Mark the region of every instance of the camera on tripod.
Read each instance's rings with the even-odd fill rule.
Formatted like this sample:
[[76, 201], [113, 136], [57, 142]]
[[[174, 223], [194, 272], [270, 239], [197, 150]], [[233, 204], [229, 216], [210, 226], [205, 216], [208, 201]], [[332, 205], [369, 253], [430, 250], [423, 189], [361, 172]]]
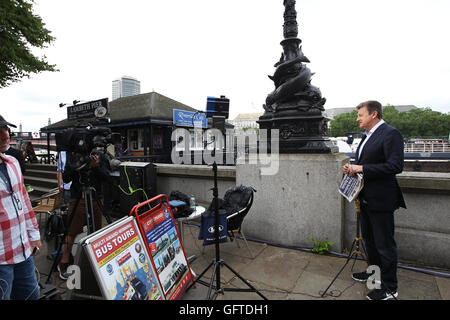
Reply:
[[73, 152], [79, 154], [80, 156], [79, 160], [80, 164], [79, 168], [80, 170], [85, 167], [91, 160], [93, 155], [100, 154], [99, 148], [105, 148], [110, 144], [121, 143], [121, 138], [119, 133], [112, 133], [111, 129], [106, 127], [96, 126], [89, 124], [85, 125], [77, 125], [76, 127], [63, 130], [62, 132], [56, 133], [55, 137], [58, 152], [61, 151]]

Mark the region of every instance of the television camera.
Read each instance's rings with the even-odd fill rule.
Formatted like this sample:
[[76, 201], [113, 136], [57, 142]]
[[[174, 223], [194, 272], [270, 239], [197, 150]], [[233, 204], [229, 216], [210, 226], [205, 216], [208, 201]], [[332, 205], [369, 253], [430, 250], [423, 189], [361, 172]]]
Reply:
[[[120, 134], [116, 133], [112, 133], [110, 128], [93, 125], [89, 123], [84, 125], [79, 122], [75, 127], [65, 129], [55, 134], [55, 138], [58, 152], [63, 151], [73, 153], [72, 159], [66, 158], [67, 164], [76, 165], [75, 169], [79, 174], [79, 179], [77, 180], [81, 185], [82, 196], [76, 198], [74, 205], [70, 205], [69, 209], [71, 212], [65, 225], [64, 232], [61, 239], [66, 239], [72, 223], [72, 221], [77, 212], [77, 208], [81, 199], [83, 199], [85, 209], [87, 230], [87, 235], [95, 231], [94, 212], [93, 201], [96, 201], [99, 209], [103, 212], [103, 206], [100, 200], [93, 198], [93, 192], [96, 191], [92, 177], [90, 164], [96, 155], [100, 158], [106, 159], [106, 147], [110, 144], [120, 143]], [[56, 266], [59, 260], [55, 258], [49, 273], [46, 283], [49, 283], [52, 272], [56, 270]], [[61, 254], [64, 241], [60, 241], [56, 256], [58, 258]], [[106, 219], [108, 223], [112, 222], [111, 218], [107, 214], [103, 213]], [[71, 188], [74, 186], [74, 180]], [[100, 121], [95, 122], [100, 123]]]
[[[75, 127], [66, 129], [60, 132], [55, 134], [56, 143], [58, 152], [61, 151], [73, 152], [79, 155], [80, 166], [78, 170], [83, 169], [90, 161], [94, 155], [104, 154], [106, 147], [110, 144], [120, 143], [121, 138], [119, 133], [112, 133], [110, 128], [97, 126], [90, 124], [85, 125], [79, 124]], [[103, 148], [103, 153], [100, 149]]]

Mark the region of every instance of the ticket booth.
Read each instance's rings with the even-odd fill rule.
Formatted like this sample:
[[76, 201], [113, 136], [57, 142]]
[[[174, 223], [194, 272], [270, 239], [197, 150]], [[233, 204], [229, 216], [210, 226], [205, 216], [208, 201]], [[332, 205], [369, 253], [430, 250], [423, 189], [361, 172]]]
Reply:
[[[195, 113], [197, 110], [179, 102], [155, 92], [151, 92], [138, 95], [116, 99], [108, 103], [105, 108], [106, 116], [110, 121], [98, 125], [111, 128], [112, 132], [120, 133], [121, 137], [121, 143], [115, 146], [115, 156], [122, 160], [141, 161], [170, 163], [170, 157], [172, 146], [171, 136], [173, 131], [176, 126], [173, 121], [174, 109]], [[79, 119], [67, 116], [68, 118], [45, 127], [41, 128], [41, 132], [50, 133], [60, 132], [68, 128], [73, 127], [81, 123], [93, 123], [95, 117]], [[68, 106], [68, 110], [73, 107], [74, 106]]]

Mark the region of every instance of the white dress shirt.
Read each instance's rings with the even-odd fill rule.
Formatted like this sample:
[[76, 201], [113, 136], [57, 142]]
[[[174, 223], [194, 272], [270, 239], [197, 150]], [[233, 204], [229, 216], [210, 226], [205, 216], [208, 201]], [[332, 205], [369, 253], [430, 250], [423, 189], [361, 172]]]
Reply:
[[378, 122], [378, 123], [371, 128], [371, 130], [367, 131], [366, 129], [365, 133], [366, 137], [361, 146], [359, 150], [358, 156], [358, 160], [360, 158], [361, 154], [362, 151], [364, 146], [369, 139], [372, 134], [376, 131], [376, 129], [384, 123], [386, 122], [382, 119]]

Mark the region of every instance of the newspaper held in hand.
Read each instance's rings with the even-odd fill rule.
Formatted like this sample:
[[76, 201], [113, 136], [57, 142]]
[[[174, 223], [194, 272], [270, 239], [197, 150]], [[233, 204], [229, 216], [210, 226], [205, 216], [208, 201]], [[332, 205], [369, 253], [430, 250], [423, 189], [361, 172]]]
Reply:
[[363, 187], [363, 175], [360, 173], [356, 173], [353, 177], [348, 174], [345, 174], [340, 185], [339, 190], [340, 194], [346, 198], [349, 202], [351, 202], [356, 199], [359, 193], [362, 189]]

